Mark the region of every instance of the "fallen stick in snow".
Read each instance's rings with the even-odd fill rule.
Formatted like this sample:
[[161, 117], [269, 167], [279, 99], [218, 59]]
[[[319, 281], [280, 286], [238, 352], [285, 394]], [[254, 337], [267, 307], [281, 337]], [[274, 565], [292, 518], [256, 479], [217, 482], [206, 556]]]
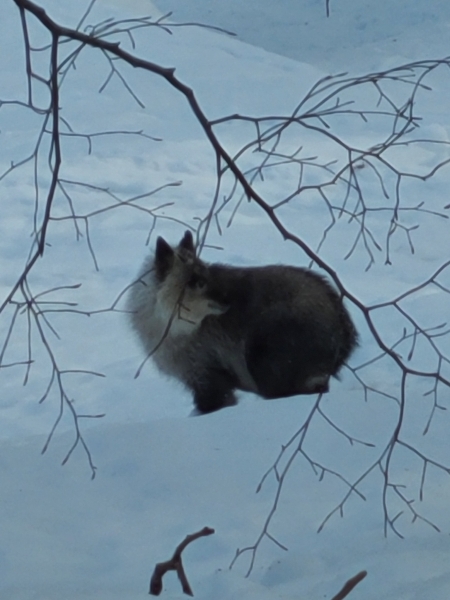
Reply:
[[188, 595], [194, 596], [183, 567], [181, 554], [187, 545], [193, 541], [201, 537], [210, 535], [214, 533], [214, 529], [205, 526], [203, 529], [195, 533], [186, 536], [186, 537], [177, 547], [171, 559], [167, 561], [156, 564], [150, 581], [149, 594], [158, 595], [161, 593], [163, 586], [163, 578], [166, 572], [170, 570], [175, 570], [181, 583], [183, 592]]
[[368, 571], [362, 571], [356, 575], [352, 578], [347, 581], [343, 587], [338, 593], [338, 594], [333, 597], [332, 600], [343, 600], [353, 589], [356, 585], [366, 577]]

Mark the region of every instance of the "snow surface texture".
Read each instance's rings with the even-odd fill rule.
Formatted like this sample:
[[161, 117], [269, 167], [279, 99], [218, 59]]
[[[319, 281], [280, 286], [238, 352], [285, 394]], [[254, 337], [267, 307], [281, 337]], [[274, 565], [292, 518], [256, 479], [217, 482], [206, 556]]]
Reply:
[[[265, 537], [249, 579], [245, 577], [251, 556], [245, 553], [227, 570], [237, 548], [252, 545], [260, 534], [278, 488], [272, 475], [257, 495], [254, 490], [280, 450], [301, 427], [317, 399], [298, 397], [269, 403], [244, 394], [238, 407], [200, 418], [189, 418], [191, 398], [178, 384], [160, 377], [150, 363], [133, 379], [143, 358], [121, 312], [86, 315], [66, 312], [50, 315], [61, 339], [51, 338], [59, 369], [99, 371], [107, 377], [66, 373], [65, 384], [79, 414], [107, 414], [104, 418], [79, 421], [98, 472], [93, 482], [86, 455], [79, 446], [62, 469], [59, 465], [74, 442], [74, 421], [66, 410], [45, 456], [40, 454], [61, 407], [56, 388], [39, 405], [52, 373], [45, 350], [34, 336], [31, 371], [24, 387], [25, 366], [1, 369], [0, 597], [15, 600], [137, 599], [145, 597], [154, 562], [168, 559], [184, 536], [206, 526], [215, 527], [216, 535], [196, 541], [184, 552], [185, 567], [196, 597], [214, 599], [330, 598], [348, 578], [365, 568], [370, 574], [348, 597], [446, 600], [450, 597], [449, 480], [443, 472], [429, 466], [420, 513], [440, 527], [441, 534], [406, 510], [396, 523], [406, 539], [383, 534], [382, 477], [378, 468], [358, 488], [345, 505], [343, 520], [336, 511], [318, 535], [316, 530], [349, 490], [342, 480], [327, 473], [322, 481], [300, 454], [293, 462], [269, 533], [290, 549], [287, 553]], [[359, 74], [421, 59], [447, 56], [450, 4], [436, 0], [358, 2], [330, 0], [330, 19], [325, 18], [325, 3], [314, 1], [247, 2], [199, 0], [159, 1], [160, 11], [174, 10], [174, 21], [202, 21], [236, 32], [239, 38], [196, 27], [173, 29], [173, 35], [154, 29], [137, 36], [137, 55], [176, 69], [177, 76], [193, 88], [206, 115], [212, 119], [231, 114], [289, 115], [307, 90], [322, 76], [346, 70]], [[184, 99], [159, 78], [127, 68], [122, 72], [146, 108], [140, 107], [114, 77], [99, 95], [110, 69], [98, 52], [85, 50], [62, 84], [63, 115], [77, 132], [141, 131], [162, 141], [128, 135], [93, 138], [91, 155], [85, 138], [64, 139], [62, 178], [108, 189], [123, 200], [166, 186], [146, 201], [157, 213], [156, 231], [173, 242], [207, 213], [216, 184], [214, 155]], [[125, 207], [91, 217], [90, 232], [98, 272], [84, 236], [78, 241], [71, 219], [51, 222], [45, 254], [29, 278], [35, 292], [82, 283], [79, 288], [53, 292], [50, 299], [78, 303], [76, 309], [91, 312], [107, 308], [134, 277], [147, 250], [145, 244], [154, 221], [147, 214]], [[368, 304], [388, 300], [427, 278], [448, 256], [450, 246], [447, 219], [413, 213], [407, 225], [422, 224], [414, 233], [414, 256], [404, 234], [393, 238], [392, 265], [385, 265], [383, 252], [367, 272], [368, 254], [360, 248], [345, 262], [354, 232], [336, 225], [321, 248], [321, 257], [337, 270], [345, 286]], [[352, 444], [322, 419], [313, 420], [305, 451], [352, 482], [365, 470], [389, 438], [398, 415], [398, 404], [377, 392], [367, 397], [348, 371], [321, 402], [323, 411], [341, 430], [376, 447]], [[204, 259], [242, 264], [281, 262], [308, 265], [308, 258], [293, 244], [284, 243], [260, 209], [244, 202], [227, 229], [231, 209], [225, 207], [221, 235], [212, 226]], [[34, 210], [34, 173], [32, 163], [12, 172], [0, 182], [1, 298], [6, 297], [28, 255]], [[0, 9], [0, 100], [26, 99], [22, 35], [18, 10], [12, 0], [4, 0]], [[450, 465], [447, 413], [439, 412], [425, 437], [421, 434], [432, 404], [424, 382], [411, 389], [403, 436], [443, 464]], [[3, 105], [0, 111], [1, 173], [34, 150], [39, 118], [18, 105]], [[434, 93], [421, 94], [421, 136], [450, 141], [449, 78], [438, 73], [430, 82]], [[289, 202], [279, 216], [315, 249], [328, 222], [313, 196], [300, 207]], [[424, 199], [440, 214], [448, 203], [449, 169], [441, 169], [431, 180], [406, 180], [403, 191], [412, 207]], [[427, 328], [448, 321], [448, 294], [429, 287], [407, 305]], [[399, 147], [392, 153], [399, 166], [425, 173], [450, 154], [445, 145]], [[99, 0], [87, 22], [158, 14], [146, 0]], [[407, 452], [396, 454], [394, 473], [407, 498], [418, 497], [423, 463]], [[381, 123], [342, 119], [333, 125], [353, 143], [368, 146], [379, 137]], [[386, 358], [372, 365], [365, 375], [368, 383], [386, 395], [399, 388], [399, 374]], [[89, 3], [41, 2], [57, 22], [74, 27]], [[67, 183], [82, 215], [109, 203], [108, 194]], [[267, 172], [257, 188], [275, 203], [292, 177], [288, 169]], [[334, 144], [305, 131], [301, 140], [305, 156], [319, 156], [323, 162], [336, 158]], [[19, 317], [4, 363], [27, 359], [27, 322]], [[352, 362], [357, 366], [377, 355], [377, 349], [356, 307], [351, 307], [363, 340]], [[252, 138], [248, 124], [221, 128], [222, 141], [232, 153]], [[377, 321], [387, 339], [396, 340], [403, 326], [389, 309]], [[164, 598], [183, 596], [174, 574], [165, 578]], [[38, 178], [44, 197], [48, 184], [44, 151]], [[31, 27], [35, 46], [50, 42], [35, 22]], [[380, 196], [380, 185], [368, 173], [366, 195]], [[60, 198], [53, 216], [65, 218], [69, 206]], [[382, 236], [384, 222], [375, 211], [371, 227]], [[419, 348], [416, 359], [422, 367], [428, 355]], [[48, 77], [48, 63], [43, 55], [39, 68]], [[36, 101], [46, 103], [45, 91], [37, 89]], [[0, 322], [3, 340], [10, 320]], [[445, 409], [450, 394], [440, 396]], [[364, 103], [366, 91], [355, 93]], [[242, 166], [254, 166], [246, 156]], [[397, 506], [392, 498], [391, 518]]]

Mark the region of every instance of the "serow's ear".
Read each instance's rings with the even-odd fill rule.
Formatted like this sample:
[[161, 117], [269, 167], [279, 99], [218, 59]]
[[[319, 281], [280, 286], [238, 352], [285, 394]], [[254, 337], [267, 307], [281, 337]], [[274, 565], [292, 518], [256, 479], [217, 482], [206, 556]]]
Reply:
[[191, 232], [187, 230], [184, 235], [181, 241], [180, 240], [179, 248], [182, 248], [195, 254], [195, 248], [192, 234]]
[[158, 237], [156, 245], [155, 257], [154, 264], [157, 278], [160, 282], [164, 280], [171, 269], [173, 264], [174, 258], [174, 250], [162, 237]]

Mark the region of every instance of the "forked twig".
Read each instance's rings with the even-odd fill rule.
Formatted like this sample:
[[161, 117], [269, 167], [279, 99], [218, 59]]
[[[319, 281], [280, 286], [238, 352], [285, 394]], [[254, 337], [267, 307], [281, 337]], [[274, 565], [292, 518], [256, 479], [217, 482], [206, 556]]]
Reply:
[[186, 536], [186, 537], [177, 547], [171, 559], [167, 561], [156, 564], [150, 580], [149, 594], [158, 595], [161, 593], [163, 586], [163, 578], [167, 571], [173, 570], [176, 571], [182, 587], [183, 592], [188, 595], [193, 596], [193, 592], [189, 583], [183, 567], [181, 554], [188, 544], [201, 537], [208, 536], [215, 533], [214, 529], [207, 527], [205, 527], [197, 532]]

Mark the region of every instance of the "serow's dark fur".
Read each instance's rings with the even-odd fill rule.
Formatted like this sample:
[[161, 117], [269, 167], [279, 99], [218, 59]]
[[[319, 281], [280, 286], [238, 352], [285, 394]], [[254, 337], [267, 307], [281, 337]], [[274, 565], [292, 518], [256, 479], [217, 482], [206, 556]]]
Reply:
[[336, 376], [357, 344], [357, 332], [339, 295], [325, 278], [307, 269], [280, 265], [247, 268], [205, 263], [197, 257], [191, 232], [186, 232], [179, 245], [174, 249], [161, 236], [157, 241], [155, 255], [146, 260], [129, 297], [129, 308], [132, 324], [147, 351], [161, 370], [179, 379], [192, 391], [196, 408], [202, 413], [211, 412], [237, 403], [233, 392], [237, 389], [254, 392], [267, 399], [328, 392], [330, 376]]

